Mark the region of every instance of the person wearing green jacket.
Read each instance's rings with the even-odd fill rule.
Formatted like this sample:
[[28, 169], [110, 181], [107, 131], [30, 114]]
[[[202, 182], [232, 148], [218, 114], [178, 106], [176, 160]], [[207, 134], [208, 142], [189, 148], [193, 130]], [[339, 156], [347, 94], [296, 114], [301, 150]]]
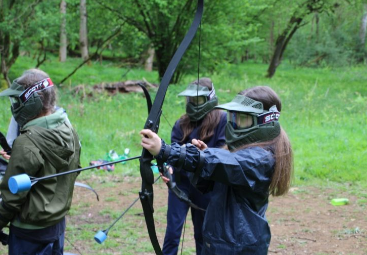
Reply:
[[65, 226], [66, 226], [65, 217], [71, 205], [75, 179], [79, 174], [75, 173], [61, 176], [41, 181], [32, 186], [31, 190], [16, 194], [12, 194], [8, 187], [8, 181], [11, 176], [25, 173], [32, 177], [40, 177], [75, 169], [80, 167], [80, 152], [81, 148], [78, 136], [68, 120], [65, 112], [61, 109], [55, 111], [56, 97], [56, 91], [48, 74], [38, 69], [31, 69], [24, 72], [21, 77], [15, 79], [9, 89], [4, 90], [0, 95], [9, 97], [11, 102], [11, 110], [14, 118], [20, 127], [20, 136], [16, 138], [13, 144], [11, 157], [4, 177], [0, 187], [2, 202], [0, 206], [0, 230], [10, 223], [9, 238], [9, 255], [22, 254], [62, 255], [63, 251]]

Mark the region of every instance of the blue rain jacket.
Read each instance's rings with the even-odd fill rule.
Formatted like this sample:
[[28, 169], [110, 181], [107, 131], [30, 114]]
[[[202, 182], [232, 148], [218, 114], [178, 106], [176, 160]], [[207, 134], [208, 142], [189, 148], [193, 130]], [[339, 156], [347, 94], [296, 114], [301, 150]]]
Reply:
[[[204, 242], [202, 254], [219, 255], [232, 255], [243, 254], [260, 255], [267, 254], [271, 236], [270, 230], [265, 215], [268, 205], [269, 187], [274, 169], [275, 161], [273, 154], [270, 149], [268, 150], [258, 147], [252, 147], [233, 152], [228, 151], [223, 149], [211, 148], [204, 150], [205, 160], [203, 168], [198, 171], [202, 179], [197, 183], [201, 190], [212, 190], [212, 198], [207, 209], [203, 227], [203, 234]], [[191, 144], [186, 144], [186, 155], [183, 170], [195, 172], [199, 163], [199, 152], [197, 148]], [[173, 143], [171, 149], [167, 162], [173, 166], [177, 166], [178, 161], [180, 154], [180, 145]], [[162, 141], [162, 148], [158, 158], [162, 157], [167, 146]]]

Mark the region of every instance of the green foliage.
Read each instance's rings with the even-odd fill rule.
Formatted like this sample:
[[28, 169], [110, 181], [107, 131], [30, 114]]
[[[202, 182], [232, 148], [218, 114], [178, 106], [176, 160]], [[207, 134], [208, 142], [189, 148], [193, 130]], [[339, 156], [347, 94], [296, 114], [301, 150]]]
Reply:
[[[276, 77], [270, 80], [264, 78], [263, 73], [267, 66], [251, 63], [236, 66], [225, 63], [219, 66], [221, 72], [210, 75], [213, 80], [221, 103], [230, 101], [236, 93], [245, 88], [256, 85], [269, 85], [278, 92], [283, 101], [283, 109], [281, 121], [291, 140], [295, 154], [296, 183], [313, 182], [318, 180], [336, 182], [366, 183], [367, 177], [366, 173], [367, 163], [361, 159], [367, 150], [367, 143], [362, 139], [365, 135], [367, 100], [366, 75], [363, 67], [327, 69], [293, 68], [289, 65], [283, 64]], [[139, 133], [147, 116], [145, 98], [140, 94], [120, 94], [113, 96], [103, 93], [92, 92], [91, 85], [104, 81], [117, 81], [121, 79], [121, 73], [126, 71], [107, 63], [99, 63], [84, 67], [60, 89], [59, 104], [66, 109], [73, 124], [77, 130], [83, 145], [82, 163], [85, 167], [92, 160], [103, 158], [110, 149], [114, 150], [121, 155], [126, 147], [131, 149], [130, 156], [138, 156], [141, 150]], [[184, 113], [185, 101], [176, 96], [196, 76], [187, 76], [179, 85], [169, 87], [163, 107], [163, 114], [159, 133], [165, 141], [170, 141], [170, 132], [175, 121]], [[46, 64], [45, 69], [56, 82], [67, 73], [68, 66], [76, 63], [69, 63], [59, 66], [57, 60]], [[125, 175], [138, 175], [137, 162], [128, 162], [117, 166], [116, 172]], [[144, 77], [154, 83], [155, 74], [132, 69], [124, 79], [140, 79]], [[10, 114], [7, 100], [1, 99], [1, 117], [4, 121], [0, 125], [2, 131], [6, 130]], [[13, 79], [32, 64], [31, 59], [24, 58], [14, 66], [12, 74]], [[77, 94], [75, 87], [80, 84], [84, 84], [84, 91], [91, 96], [86, 98], [81, 89]], [[86, 171], [81, 178], [90, 174]], [[153, 99], [155, 92], [151, 91]], [[95, 174], [101, 171], [91, 171]]]
[[[157, 75], [153, 72], [146, 72], [140, 69], [122, 68], [113, 65], [113, 63], [105, 61], [94, 61], [89, 65], [85, 65], [74, 75], [64, 82], [64, 84], [60, 84], [60, 87], [71, 88], [76, 85], [85, 84], [93, 85], [105, 82], [115, 82], [123, 80], [136, 79], [136, 77], [144, 78], [153, 83], [157, 83]], [[65, 62], [62, 63], [58, 61], [57, 57], [49, 56], [48, 60], [40, 68], [48, 73], [53, 74], [52, 77], [53, 82], [57, 84], [73, 71], [76, 66], [80, 64], [83, 60], [70, 58]], [[36, 61], [35, 59], [28, 57], [22, 57], [22, 60], [18, 61], [10, 71], [9, 76], [12, 80], [20, 76], [23, 71], [30, 68], [34, 68]], [[104, 71], [97, 71], [102, 70]]]
[[22, 47], [26, 50], [37, 50], [37, 43], [44, 40], [48, 43], [50, 47], [54, 47], [57, 36], [59, 32], [59, 19], [58, 15], [55, 15], [55, 10], [58, 10], [58, 1], [54, 1], [42, 2], [38, 5], [30, 1], [24, 1], [21, 3], [17, 4], [11, 9], [4, 8], [6, 15], [4, 15], [4, 21], [0, 23], [0, 30], [3, 32], [9, 32], [11, 36], [12, 40], [21, 42]]
[[[298, 0], [296, 1], [273, 1], [273, 7], [269, 1], [269, 6], [261, 17], [261, 25], [258, 36], [263, 41], [255, 45], [250, 45], [248, 49], [248, 54], [250, 58], [262, 61], [266, 63], [270, 60], [270, 56], [274, 50], [275, 41], [289, 23], [292, 14], [300, 16], [307, 5], [303, 4], [307, 2], [312, 5], [317, 2], [314, 8], [321, 7], [317, 5], [323, 5], [322, 10], [307, 13], [302, 22], [301, 27], [297, 30], [286, 49], [283, 59], [288, 60], [293, 64], [299, 66], [322, 66], [346, 66], [351, 65], [360, 60], [366, 50], [366, 45], [360, 45], [359, 33], [361, 18], [363, 14], [363, 9], [360, 1], [336, 1], [332, 0], [324, 1], [318, 1]], [[364, 46], [364, 50], [360, 48]]]
[[[264, 0], [253, 1], [249, 0], [214, 0], [205, 2], [204, 14], [201, 27], [179, 66], [172, 81], [177, 82], [182, 75], [196, 73], [199, 60], [202, 74], [219, 70], [224, 61], [231, 63], [241, 63], [248, 60], [269, 63], [276, 38], [288, 24], [291, 14], [305, 11], [301, 8], [307, 0], [286, 1]], [[88, 21], [88, 38], [91, 54], [109, 38], [102, 53], [102, 58], [110, 59], [126, 67], [141, 67], [147, 55], [148, 49], [152, 44], [156, 51], [155, 67], [161, 76], [191, 23], [196, 6], [196, 1], [168, 1], [163, 0], [143, 1], [138, 5], [132, 0], [125, 1], [89, 1], [87, 5]], [[290, 42], [284, 56], [291, 63], [298, 66], [347, 66], [361, 60], [367, 49], [361, 47], [358, 37], [363, 8], [363, 1], [329, 1], [313, 1], [325, 5], [322, 13], [313, 12], [308, 14]], [[22, 2], [14, 2], [14, 7], [9, 10], [9, 2], [4, 3], [0, 16], [0, 35], [10, 32], [11, 38], [9, 46], [10, 54], [15, 44], [20, 43], [20, 54], [32, 55], [36, 59], [45, 49], [47, 54], [58, 51], [60, 22], [59, 0], [43, 1], [37, 4], [27, 0]], [[79, 12], [79, 0], [67, 0], [67, 25], [68, 49], [78, 54], [80, 13]], [[12, 55], [4, 55], [8, 62]]]
[[[215, 70], [224, 61], [231, 63], [240, 63], [249, 45], [254, 45], [263, 40], [256, 35], [261, 24], [257, 17], [268, 6], [260, 2], [246, 1], [217, 1], [207, 3], [205, 15], [203, 19], [203, 23], [201, 39], [201, 71], [208, 72]], [[196, 48], [188, 54], [184, 59], [198, 59], [198, 40], [191, 46]], [[196, 69], [191, 67], [191, 73]]]
[[[353, 16], [355, 9], [348, 5], [336, 8], [336, 12], [332, 13], [313, 14], [309, 19], [309, 25], [304, 27], [294, 37], [289, 46], [286, 56], [291, 62], [298, 65], [315, 67], [320, 66], [345, 66], [354, 64], [359, 56], [357, 48], [359, 45], [359, 38], [358, 40], [360, 16]], [[316, 18], [320, 19], [317, 24]]]
[[[155, 48], [157, 56], [156, 61], [156, 66], [161, 75], [189, 27], [193, 18], [193, 12], [196, 8], [196, 1], [170, 1], [169, 5], [166, 1], [150, 1], [137, 5], [132, 1], [99, 3], [101, 8], [90, 8], [98, 21], [105, 18], [109, 21], [101, 24], [110, 24], [119, 21], [124, 22], [123, 31], [118, 38], [118, 48], [128, 55], [136, 58], [143, 57], [150, 44]], [[205, 11], [202, 23], [203, 24], [190, 48], [182, 60], [173, 80], [176, 82], [180, 76], [186, 73], [191, 73], [196, 69], [199, 56], [199, 46], [202, 50], [200, 57], [201, 67], [204, 72], [214, 70], [219, 62], [225, 61], [234, 62], [240, 62], [247, 45], [256, 43], [261, 40], [255, 36], [259, 23], [255, 17], [259, 15], [267, 5], [259, 3], [254, 4], [249, 1], [217, 1], [205, 2]], [[101, 19], [100, 11], [106, 14]], [[116, 48], [116, 40], [111, 47]]]

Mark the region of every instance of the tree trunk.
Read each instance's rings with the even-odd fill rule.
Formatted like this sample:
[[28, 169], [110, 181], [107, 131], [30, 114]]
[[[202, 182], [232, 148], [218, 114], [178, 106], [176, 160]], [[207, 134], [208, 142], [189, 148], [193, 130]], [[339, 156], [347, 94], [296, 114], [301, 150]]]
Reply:
[[316, 30], [316, 43], [320, 42], [319, 41], [320, 28], [319, 25], [320, 27], [319, 23], [320, 21], [319, 14], [317, 11], [315, 14], [315, 20], [316, 24], [315, 22]]
[[273, 19], [271, 22], [270, 30], [269, 47], [269, 54], [267, 58], [269, 59], [267, 60], [271, 59], [271, 52], [274, 52], [274, 33], [275, 23]]
[[80, 25], [79, 40], [80, 44], [81, 56], [83, 60], [87, 60], [89, 58], [88, 45], [88, 41], [87, 22], [87, 14], [86, 1], [88, 0], [80, 0]]
[[[8, 31], [4, 31], [6, 32], [0, 33], [0, 57], [1, 75], [2, 73], [4, 79], [8, 84], [9, 87], [11, 84], [11, 82], [9, 78], [8, 73], [12, 65], [14, 64], [20, 53], [19, 48], [20, 50], [20, 44], [19, 40], [11, 40], [11, 35]], [[0, 3], [0, 21], [4, 21], [4, 14], [2, 6], [2, 0]]]
[[275, 73], [277, 68], [280, 64], [284, 52], [289, 42], [297, 30], [301, 27], [301, 23], [306, 16], [312, 13], [321, 13], [327, 9], [330, 11], [332, 11], [340, 5], [336, 4], [326, 4], [326, 1], [320, 0], [306, 0], [296, 9], [288, 23], [287, 27], [283, 31], [278, 37], [276, 41], [275, 49], [268, 69], [266, 77], [271, 78]]
[[160, 50], [155, 49], [156, 58], [157, 62], [157, 67], [159, 79], [160, 81], [163, 77], [166, 69], [167, 69], [168, 63], [164, 56], [163, 52]]
[[366, 57], [365, 45], [366, 39], [367, 20], [367, 4], [364, 4], [363, 7], [363, 15], [362, 15], [360, 28], [359, 35], [359, 40], [360, 38], [358, 50], [360, 53], [360, 55], [358, 61], [363, 63]]
[[299, 27], [303, 19], [304, 18], [300, 18], [292, 17], [289, 22], [288, 25], [278, 37], [276, 41], [275, 49], [273, 54], [271, 60], [267, 73], [266, 77], [269, 78], [273, 77], [275, 73], [277, 68], [280, 64], [283, 54], [290, 40]]
[[59, 56], [59, 61], [61, 62], [65, 62], [67, 58], [67, 41], [66, 22], [66, 2], [65, 0], [61, 0], [60, 7], [61, 18], [60, 33], [60, 37]]
[[[4, 79], [8, 84], [9, 87], [10, 83], [8, 76], [8, 69], [6, 63], [8, 48], [9, 46], [6, 45], [6, 38], [8, 33], [6, 32], [2, 32], [2, 30], [0, 30], [0, 70], [2, 75]], [[4, 16], [4, 8], [3, 6], [4, 4], [2, 0], [0, 0], [0, 22], [3, 22], [5, 17]]]
[[[313, 15], [311, 26], [311, 30], [309, 39], [311, 39], [308, 41], [312, 43], [314, 38], [315, 38], [314, 42], [315, 40], [316, 44], [319, 40], [319, 13], [317, 12], [315, 12], [314, 17]], [[315, 28], [315, 34], [314, 31], [314, 26]]]
[[145, 71], [151, 72], [153, 69], [153, 63], [155, 52], [154, 48], [150, 46], [148, 50], [148, 57], [145, 62]]

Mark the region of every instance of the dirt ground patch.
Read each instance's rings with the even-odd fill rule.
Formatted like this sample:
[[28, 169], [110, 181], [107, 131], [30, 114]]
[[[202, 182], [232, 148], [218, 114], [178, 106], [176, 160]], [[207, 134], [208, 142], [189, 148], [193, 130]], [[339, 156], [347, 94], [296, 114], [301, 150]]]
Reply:
[[[272, 232], [272, 240], [269, 254], [360, 254], [367, 255], [367, 219], [366, 204], [360, 204], [358, 198], [349, 194], [335, 193], [335, 190], [317, 188], [303, 187], [301, 188], [293, 188], [289, 194], [280, 198], [271, 199], [267, 215]], [[343, 206], [334, 206], [330, 204], [330, 199], [337, 197], [348, 197], [350, 204]]]
[[[316, 254], [320, 255], [327, 254], [354, 254], [367, 255], [367, 221], [366, 200], [346, 192], [340, 193], [336, 190], [331, 188], [303, 187], [294, 187], [286, 196], [275, 198], [270, 198], [270, 202], [267, 215], [272, 233], [272, 240], [268, 254]], [[109, 217], [96, 217], [107, 202], [110, 208], [125, 208], [138, 197], [137, 192], [140, 188], [140, 178], [135, 179], [125, 180], [119, 184], [109, 188], [95, 187], [100, 197], [100, 202], [96, 201], [94, 195], [86, 189], [76, 188], [73, 203], [75, 207], [83, 203], [89, 203], [88, 208], [85, 213], [89, 215], [88, 219], [78, 216], [68, 216], [68, 220], [74, 222], [80, 221], [109, 224], [114, 220]], [[167, 193], [165, 185], [161, 182], [154, 186], [155, 190], [154, 207], [156, 208], [155, 217], [160, 221], [155, 223], [158, 230], [158, 239], [162, 245], [164, 236], [167, 199]], [[187, 220], [184, 248], [194, 250], [194, 242], [191, 221]], [[143, 216], [137, 213], [136, 222], [136, 227], [141, 229], [142, 233], [146, 233], [144, 241], [149, 243], [149, 239]], [[330, 200], [336, 197], [345, 197], [349, 199], [349, 204], [342, 206], [334, 206], [330, 204]], [[105, 201], [113, 194], [117, 194], [123, 192], [123, 199], [116, 201]], [[79, 243], [79, 253], [88, 254], [88, 248]], [[134, 207], [136, 211], [142, 210], [139, 200]], [[137, 253], [140, 254], [154, 254], [153, 248], [151, 253]], [[117, 246], [116, 254], [120, 254]], [[194, 252], [187, 253], [183, 254], [194, 254]]]

